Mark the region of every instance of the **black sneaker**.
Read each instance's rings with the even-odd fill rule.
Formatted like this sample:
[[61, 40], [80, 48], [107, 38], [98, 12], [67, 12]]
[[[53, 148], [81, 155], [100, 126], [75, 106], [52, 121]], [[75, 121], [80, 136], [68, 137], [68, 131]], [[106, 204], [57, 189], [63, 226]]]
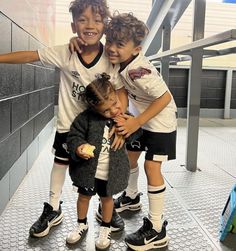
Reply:
[[[113, 209], [113, 212], [111, 222], [111, 232], [117, 232], [123, 230], [125, 225], [123, 220], [119, 214], [117, 213], [115, 209]], [[99, 204], [98, 209], [96, 213], [96, 218], [99, 223], [103, 222], [102, 221], [102, 215], [100, 203]]]
[[118, 198], [114, 200], [114, 206], [117, 212], [121, 212], [125, 210], [136, 211], [141, 209], [142, 205], [140, 202], [140, 195], [142, 195], [142, 193], [138, 193], [136, 197], [133, 199], [129, 198], [131, 197], [126, 196], [126, 191], [124, 191]]
[[152, 224], [150, 220], [146, 217], [144, 217], [143, 220], [143, 226], [138, 230], [134, 233], [127, 235], [125, 239], [126, 244], [132, 249], [135, 250], [140, 251], [161, 248], [167, 246], [169, 241], [169, 237], [166, 235], [166, 231], [167, 221], [164, 221], [161, 232], [159, 233], [154, 229]]
[[53, 211], [53, 207], [49, 204], [45, 202], [44, 203], [44, 207], [43, 212], [36, 222], [32, 225], [29, 231], [30, 236], [33, 237], [43, 237], [47, 235], [48, 234], [51, 227], [60, 224], [63, 219], [63, 214], [61, 208], [62, 201], [61, 200], [59, 208], [57, 211]]

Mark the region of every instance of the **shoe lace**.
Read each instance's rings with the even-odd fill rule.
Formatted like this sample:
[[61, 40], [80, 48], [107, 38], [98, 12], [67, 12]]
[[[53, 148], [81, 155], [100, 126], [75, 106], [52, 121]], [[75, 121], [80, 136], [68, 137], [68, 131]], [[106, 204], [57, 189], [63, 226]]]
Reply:
[[146, 234], [147, 236], [150, 232], [151, 231], [149, 222], [148, 221], [145, 217], [143, 220], [144, 221], [143, 226], [139, 229], [138, 229], [136, 233], [142, 237], [142, 238], [146, 237]]
[[126, 196], [126, 192], [125, 191], [121, 194], [122, 195], [117, 198], [118, 202], [122, 202]]
[[39, 221], [42, 221], [46, 219], [47, 218], [49, 218], [50, 214], [52, 211], [50, 208], [51, 207], [44, 206], [43, 212], [42, 213], [39, 219], [41, 220]]
[[84, 230], [86, 225], [82, 223], [77, 225], [75, 230], [78, 234]]
[[110, 228], [106, 227], [102, 227], [100, 228], [99, 239], [101, 240], [108, 239], [110, 232]]

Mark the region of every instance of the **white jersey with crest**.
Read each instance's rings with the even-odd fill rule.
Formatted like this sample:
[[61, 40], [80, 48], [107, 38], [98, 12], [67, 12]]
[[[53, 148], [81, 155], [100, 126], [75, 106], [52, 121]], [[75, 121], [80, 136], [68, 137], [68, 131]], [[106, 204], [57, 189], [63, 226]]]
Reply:
[[95, 79], [97, 74], [100, 74], [104, 72], [110, 75], [111, 77], [110, 81], [114, 86], [116, 90], [124, 86], [120, 80], [119, 82], [118, 73], [118, 66], [112, 67], [114, 66], [110, 63], [105, 55], [104, 49], [102, 44], [101, 44], [99, 53], [92, 63], [88, 64], [85, 63], [79, 54], [75, 52], [71, 54], [69, 50], [69, 46], [67, 43], [66, 45], [56, 46], [55, 47], [39, 49], [38, 52], [40, 59], [43, 64], [49, 64], [58, 67], [60, 70], [60, 81], [59, 85], [58, 106], [57, 131], [60, 133], [68, 132], [71, 124], [76, 116], [86, 108], [86, 106], [81, 96], [84, 91], [85, 87]]
[[[169, 91], [168, 87], [157, 70], [147, 58], [141, 53], [131, 62], [131, 63], [127, 65], [125, 69], [120, 72], [124, 85], [128, 92], [129, 98], [129, 108], [130, 112], [136, 116], [144, 112], [151, 103], [156, 99], [162, 96], [165, 92]], [[167, 133], [175, 131], [177, 127], [177, 121], [176, 117], [177, 107], [171, 94], [171, 100], [169, 104], [158, 114], [141, 127], [144, 129], [154, 132], [158, 132]]]

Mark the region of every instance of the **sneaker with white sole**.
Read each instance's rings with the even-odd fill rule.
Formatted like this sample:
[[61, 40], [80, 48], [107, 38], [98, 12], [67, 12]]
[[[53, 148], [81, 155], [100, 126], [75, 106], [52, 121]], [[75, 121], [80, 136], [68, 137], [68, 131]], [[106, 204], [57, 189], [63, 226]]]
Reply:
[[72, 231], [67, 235], [66, 242], [69, 244], [74, 244], [78, 242], [80, 240], [82, 236], [84, 236], [88, 229], [88, 224], [86, 223], [87, 224], [82, 223], [78, 223], [76, 227], [75, 227], [73, 231]]
[[133, 199], [126, 195], [126, 191], [124, 191], [119, 197], [114, 200], [114, 206], [117, 212], [119, 213], [125, 210], [136, 211], [140, 210], [142, 206], [142, 204], [140, 202], [140, 197], [142, 194], [143, 193], [138, 193], [134, 199]]
[[96, 247], [97, 248], [101, 250], [103, 250], [109, 247], [111, 242], [111, 228], [102, 226], [100, 227], [99, 236], [95, 243]]
[[61, 223], [63, 219], [63, 214], [61, 208], [62, 201], [60, 201], [59, 209], [57, 211], [52, 209], [54, 208], [49, 204], [45, 202], [44, 201], [44, 206], [43, 211], [41, 215], [38, 219], [30, 228], [29, 233], [31, 237], [42, 237], [46, 236], [49, 232], [52, 226], [55, 226]]
[[[113, 207], [113, 210], [111, 222], [111, 232], [117, 232], [123, 230], [125, 226], [124, 220], [121, 217], [116, 211]], [[96, 218], [99, 223], [103, 222], [102, 221], [102, 212], [100, 202], [98, 208], [98, 209], [96, 213]]]
[[161, 232], [160, 233], [155, 230], [151, 221], [146, 217], [144, 217], [143, 220], [143, 226], [135, 232], [126, 236], [125, 241], [129, 248], [130, 247], [132, 250], [141, 251], [153, 249], [156, 249], [164, 247], [168, 245], [170, 238], [167, 236], [166, 231], [167, 221], [164, 221]]

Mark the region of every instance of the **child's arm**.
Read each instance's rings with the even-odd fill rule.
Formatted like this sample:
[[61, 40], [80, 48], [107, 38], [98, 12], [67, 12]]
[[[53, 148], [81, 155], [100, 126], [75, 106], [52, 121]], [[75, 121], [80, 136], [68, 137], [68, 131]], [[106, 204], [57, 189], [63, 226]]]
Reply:
[[162, 96], [158, 98], [150, 104], [150, 106], [142, 113], [138, 116], [137, 117], [138, 122], [141, 126], [143, 125], [158, 114], [169, 104], [171, 100], [171, 96], [169, 92], [167, 90]]
[[117, 117], [116, 121], [118, 128], [119, 134], [123, 135], [127, 138], [128, 137], [148, 121], [154, 117], [159, 113], [168, 105], [171, 100], [171, 96], [169, 92], [167, 90], [163, 95], [152, 102], [145, 111], [138, 116], [137, 117], [133, 117], [128, 115], [123, 115], [126, 120], [122, 119], [120, 121]]
[[5, 54], [1, 54], [0, 57], [0, 63], [18, 64], [27, 63], [38, 61], [40, 60], [39, 56], [37, 51], [16, 51], [18, 52], [14, 52]]
[[92, 157], [90, 153], [87, 153], [87, 151], [83, 151], [86, 147], [87, 141], [86, 137], [88, 128], [88, 116], [85, 111], [76, 117], [71, 126], [67, 138], [67, 144], [68, 150], [73, 160], [78, 161], [79, 157], [84, 159], [88, 159]]

